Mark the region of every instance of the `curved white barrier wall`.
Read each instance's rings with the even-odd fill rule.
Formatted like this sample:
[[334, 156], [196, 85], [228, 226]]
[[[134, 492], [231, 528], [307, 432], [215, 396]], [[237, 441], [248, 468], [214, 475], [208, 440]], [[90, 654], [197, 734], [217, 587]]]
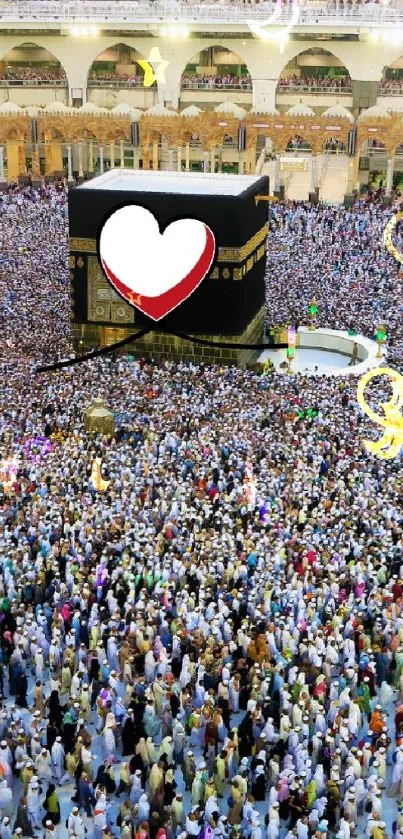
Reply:
[[[303, 326], [298, 329], [299, 343], [295, 353], [298, 354], [298, 349], [310, 349], [319, 351], [333, 352], [351, 358], [353, 353], [354, 344], [357, 344], [357, 357], [358, 361], [355, 365], [342, 367], [338, 366], [331, 367], [327, 366], [326, 369], [320, 369], [320, 362], [319, 357], [317, 363], [319, 369], [305, 370], [303, 375], [327, 375], [343, 377], [353, 375], [359, 377], [369, 370], [380, 366], [385, 363], [386, 354], [384, 350], [382, 358], [377, 357], [378, 343], [362, 335], [349, 336], [347, 331], [319, 328], [312, 331]], [[259, 360], [264, 361], [271, 353], [264, 352]]]

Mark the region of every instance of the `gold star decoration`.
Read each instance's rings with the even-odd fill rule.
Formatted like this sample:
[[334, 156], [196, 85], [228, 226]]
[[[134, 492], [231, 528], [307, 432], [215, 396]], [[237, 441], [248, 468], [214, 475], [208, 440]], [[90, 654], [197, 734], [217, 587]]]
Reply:
[[137, 62], [144, 71], [144, 79], [143, 81], [144, 87], [149, 87], [156, 81], [165, 84], [165, 70], [169, 64], [169, 62], [162, 59], [160, 52], [159, 47], [153, 47], [150, 52], [148, 60], [141, 60]]

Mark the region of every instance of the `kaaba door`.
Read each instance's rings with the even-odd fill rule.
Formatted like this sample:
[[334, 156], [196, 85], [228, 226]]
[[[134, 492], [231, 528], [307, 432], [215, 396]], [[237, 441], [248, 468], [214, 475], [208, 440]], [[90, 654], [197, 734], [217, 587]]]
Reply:
[[111, 346], [111, 345], [124, 339], [127, 337], [127, 330], [123, 329], [107, 327], [101, 327], [100, 333], [101, 343], [101, 347]]

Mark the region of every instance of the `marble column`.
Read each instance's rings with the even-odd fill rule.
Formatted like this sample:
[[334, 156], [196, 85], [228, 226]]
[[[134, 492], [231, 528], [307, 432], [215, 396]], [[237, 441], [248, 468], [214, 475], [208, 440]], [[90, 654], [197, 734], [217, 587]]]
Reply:
[[394, 158], [389, 158], [387, 162], [386, 183], [386, 195], [390, 195], [392, 190], [393, 184]]
[[211, 150], [210, 157], [210, 170], [213, 174], [215, 171], [215, 147]]
[[157, 171], [159, 168], [159, 149], [158, 144], [157, 142], [153, 142], [152, 147], [152, 152], [153, 170]]
[[173, 149], [169, 149], [168, 154], [168, 165], [169, 171], [172, 171], [174, 167], [173, 153], [174, 155]]
[[79, 170], [79, 174], [78, 172], [79, 179], [84, 179], [83, 162], [83, 154], [82, 141], [78, 141], [78, 152]]
[[0, 145], [0, 181], [4, 181], [5, 180], [4, 171], [4, 147]]
[[112, 141], [110, 144], [110, 169], [115, 168], [114, 149], [114, 144]]
[[32, 151], [32, 176], [33, 180], [40, 180], [41, 176], [40, 167], [39, 153], [38, 144], [34, 144]]
[[25, 142], [21, 140], [18, 144], [18, 161], [19, 175], [26, 175], [27, 173], [26, 163]]
[[251, 174], [255, 174], [256, 166], [256, 145], [255, 143], [251, 146], [250, 151], [250, 158], [249, 156], [250, 164], [250, 170]]
[[6, 143], [7, 153], [7, 180], [10, 182], [17, 181], [20, 174], [20, 168], [18, 148], [18, 140], [13, 140], [7, 139]]
[[124, 155], [124, 141], [122, 140], [120, 140], [120, 167], [123, 168], [124, 168], [125, 164]]
[[277, 192], [280, 190], [281, 180], [281, 169], [280, 156], [281, 155], [277, 154], [275, 160], [275, 174], [274, 191]]
[[88, 148], [88, 172], [92, 175], [94, 171], [93, 158], [93, 141], [89, 139]]
[[67, 153], [68, 173], [68, 180], [69, 182], [73, 181], [72, 162], [72, 150], [70, 145], [67, 145]]
[[190, 166], [190, 144], [186, 142], [185, 153], [185, 170], [189, 172]]
[[63, 160], [61, 143], [58, 141], [51, 141], [50, 146], [51, 151], [52, 169], [53, 173], [59, 173], [63, 171]]
[[317, 186], [317, 155], [313, 152], [311, 158], [311, 191], [313, 192], [316, 190]]
[[204, 151], [203, 156], [203, 168], [204, 172], [208, 172], [209, 170], [209, 155], [207, 151]]
[[99, 145], [99, 154], [100, 170], [100, 174], [103, 174], [104, 172], [104, 165], [103, 146], [101, 145]]
[[142, 167], [145, 171], [150, 169], [150, 149], [149, 144], [147, 144], [143, 146], [142, 155]]
[[182, 164], [182, 148], [179, 146], [178, 145], [177, 152], [177, 171], [180, 172], [181, 172]]

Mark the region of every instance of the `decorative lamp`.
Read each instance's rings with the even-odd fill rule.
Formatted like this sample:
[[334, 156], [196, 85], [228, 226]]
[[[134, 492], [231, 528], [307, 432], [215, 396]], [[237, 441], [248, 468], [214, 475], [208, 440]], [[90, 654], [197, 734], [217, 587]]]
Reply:
[[291, 360], [295, 357], [295, 353], [297, 338], [297, 334], [296, 330], [294, 326], [289, 326], [287, 332], [287, 336], [288, 346], [286, 351], [286, 355], [288, 363], [288, 373], [291, 369]]
[[317, 315], [318, 311], [318, 306], [316, 301], [314, 297], [313, 299], [309, 305], [308, 310], [309, 317], [310, 319], [309, 328], [311, 331], [315, 329], [315, 319]]
[[376, 328], [375, 337], [378, 344], [378, 349], [376, 357], [381, 358], [383, 357], [382, 346], [386, 342], [387, 338], [387, 329], [385, 325], [379, 324]]

